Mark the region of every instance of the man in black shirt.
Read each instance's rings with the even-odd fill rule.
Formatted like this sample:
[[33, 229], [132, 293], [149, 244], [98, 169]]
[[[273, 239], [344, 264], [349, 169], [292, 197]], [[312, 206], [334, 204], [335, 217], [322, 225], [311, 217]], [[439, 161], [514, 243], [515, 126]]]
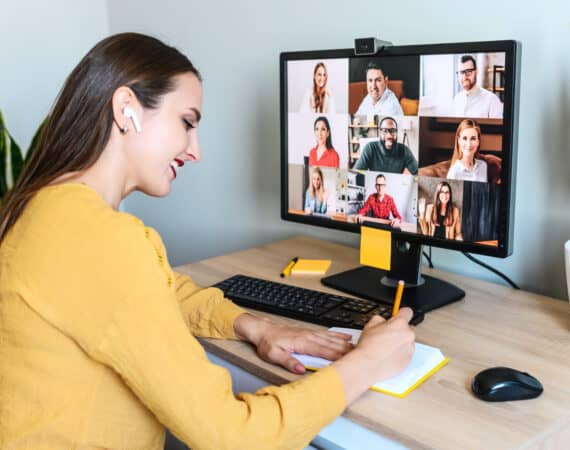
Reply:
[[404, 170], [413, 175], [417, 175], [418, 171], [418, 163], [411, 151], [406, 145], [397, 142], [397, 122], [391, 117], [384, 117], [379, 123], [380, 139], [376, 142], [370, 142], [366, 144], [353, 169], [377, 171], [395, 173], [404, 173]]

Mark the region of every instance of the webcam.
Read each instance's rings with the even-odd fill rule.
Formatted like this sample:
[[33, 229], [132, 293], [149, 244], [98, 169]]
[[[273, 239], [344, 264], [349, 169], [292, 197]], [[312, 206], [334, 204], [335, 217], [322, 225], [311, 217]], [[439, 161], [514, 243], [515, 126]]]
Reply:
[[390, 42], [381, 40], [376, 38], [371, 37], [369, 38], [358, 38], [354, 40], [354, 49], [355, 55], [372, 55], [377, 53], [381, 51], [385, 48], [393, 44]]

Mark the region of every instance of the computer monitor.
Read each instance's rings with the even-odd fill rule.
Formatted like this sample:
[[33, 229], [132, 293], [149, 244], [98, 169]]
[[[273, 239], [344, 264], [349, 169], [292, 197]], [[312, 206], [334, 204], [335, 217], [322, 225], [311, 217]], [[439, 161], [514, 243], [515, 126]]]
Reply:
[[449, 283], [421, 274], [421, 246], [425, 245], [504, 258], [512, 253], [516, 162], [517, 117], [520, 46], [516, 40], [385, 47], [375, 54], [357, 55], [353, 49], [293, 52], [283, 52], [280, 57], [282, 184], [281, 211], [283, 220], [359, 233], [362, 224], [390, 230], [392, 234], [392, 265], [388, 273], [369, 267], [361, 267], [323, 279], [323, 283], [353, 294], [389, 303], [393, 297], [395, 281], [403, 278], [407, 284], [403, 303], [425, 312], [462, 298], [465, 292]]

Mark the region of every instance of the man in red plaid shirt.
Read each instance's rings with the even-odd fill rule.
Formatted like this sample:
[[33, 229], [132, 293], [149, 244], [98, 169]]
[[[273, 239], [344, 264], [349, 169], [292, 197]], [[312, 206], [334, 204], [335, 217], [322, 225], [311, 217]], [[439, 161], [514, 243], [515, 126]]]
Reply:
[[[386, 178], [381, 174], [376, 177], [376, 194], [370, 195], [362, 208], [358, 211], [358, 221], [362, 221], [365, 220], [365, 216], [371, 211], [373, 217], [386, 220], [391, 226], [396, 228], [400, 226], [401, 218], [395, 203], [393, 197], [385, 193], [386, 189]], [[390, 220], [390, 215], [394, 216], [392, 220]]]

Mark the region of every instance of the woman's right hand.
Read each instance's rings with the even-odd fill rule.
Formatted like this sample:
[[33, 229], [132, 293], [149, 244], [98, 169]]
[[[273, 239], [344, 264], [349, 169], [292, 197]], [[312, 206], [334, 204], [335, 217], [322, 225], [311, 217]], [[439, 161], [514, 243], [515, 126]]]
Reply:
[[375, 369], [377, 381], [397, 375], [406, 368], [414, 352], [415, 333], [412, 327], [408, 324], [414, 314], [410, 308], [402, 308], [398, 314], [387, 321], [378, 315], [373, 316], [365, 326], [355, 350], [360, 350], [366, 359], [375, 360], [376, 365]]
[[373, 316], [363, 329], [359, 342], [354, 350], [332, 364], [338, 372], [343, 383], [347, 404], [351, 403], [376, 382], [395, 376], [406, 368], [412, 358], [415, 347], [415, 333], [413, 328], [408, 324], [414, 314], [410, 308], [402, 308], [398, 314], [387, 321], [379, 316]]

